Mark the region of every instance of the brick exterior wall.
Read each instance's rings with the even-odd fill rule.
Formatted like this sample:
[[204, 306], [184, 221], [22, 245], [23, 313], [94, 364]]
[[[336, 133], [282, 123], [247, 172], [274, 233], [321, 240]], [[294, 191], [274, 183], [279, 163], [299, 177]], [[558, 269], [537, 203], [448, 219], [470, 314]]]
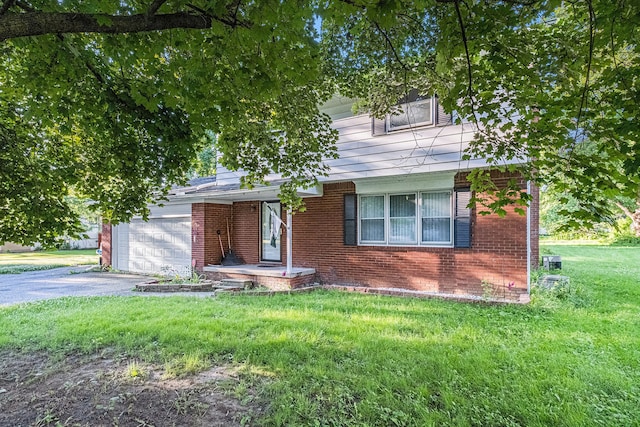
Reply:
[[[527, 292], [527, 218], [514, 212], [513, 207], [507, 207], [507, 216], [472, 214], [472, 248], [405, 247], [395, 246], [344, 246], [343, 241], [343, 194], [355, 193], [354, 183], [347, 183], [325, 184], [323, 197], [305, 199], [307, 211], [293, 215], [293, 262], [296, 267], [316, 268], [318, 279], [327, 284], [340, 284], [361, 285], [378, 288], [392, 287], [451, 294], [483, 295], [489, 286], [493, 296], [498, 298], [517, 299]], [[237, 253], [248, 263], [257, 263], [259, 259], [259, 202], [234, 203], [234, 239]], [[499, 186], [515, 176], [492, 171], [492, 177]], [[465, 173], [459, 173], [455, 179], [455, 188], [469, 187]], [[537, 242], [537, 221], [532, 217], [531, 235], [536, 237], [532, 242]], [[532, 248], [531, 259], [537, 259], [537, 249]], [[283, 232], [282, 247], [286, 247], [286, 237]], [[534, 194], [534, 209], [537, 202], [537, 190]], [[520, 179], [521, 186], [526, 189], [526, 183]]]
[[196, 203], [192, 205], [192, 225], [191, 229], [192, 239], [192, 261], [195, 265], [195, 269], [201, 272], [204, 266], [211, 264], [219, 264], [223, 255], [220, 245], [220, 241], [217, 232], [219, 230], [224, 249], [228, 251], [227, 219], [229, 222], [229, 228], [231, 228], [232, 222], [232, 206], [228, 205], [207, 203]]
[[[527, 253], [527, 217], [517, 214], [512, 207], [506, 206], [507, 216], [472, 214], [472, 248], [403, 247], [399, 246], [345, 246], [343, 242], [344, 214], [344, 194], [355, 194], [355, 185], [351, 182], [324, 184], [324, 196], [306, 199], [306, 211], [293, 215], [293, 266], [315, 268], [317, 273], [315, 278], [326, 284], [361, 285], [376, 288], [393, 288], [463, 295], [483, 295], [489, 286], [493, 297], [516, 300], [527, 293], [527, 263], [537, 269], [539, 256], [538, 239], [538, 218], [539, 192], [535, 186], [531, 186], [532, 197], [530, 225], [531, 253]], [[208, 264], [219, 264], [222, 256], [217, 233], [219, 229], [224, 248], [228, 251], [227, 219], [229, 223], [233, 252], [247, 264], [257, 264], [260, 260], [260, 201], [237, 202], [232, 205], [197, 203], [192, 205], [192, 258], [198, 271]], [[104, 223], [102, 231], [103, 265], [112, 265], [112, 226]], [[500, 187], [515, 175], [493, 171], [492, 178]], [[455, 189], [468, 187], [465, 173], [457, 173], [454, 182]], [[286, 259], [286, 233], [282, 232], [282, 260]], [[260, 283], [280, 289], [282, 283]], [[289, 285], [293, 287], [304, 285], [295, 281]], [[526, 189], [526, 183], [519, 177], [521, 187]]]
[[103, 223], [102, 226], [101, 247], [102, 251], [101, 259], [102, 261], [102, 266], [112, 266], [112, 253], [113, 255], [112, 246], [112, 225], [108, 223]]
[[255, 285], [267, 287], [271, 290], [287, 290], [300, 288], [315, 282], [315, 275], [307, 275], [288, 278], [286, 277], [261, 276], [246, 274], [211, 272], [206, 272], [206, 277], [212, 280], [219, 281], [225, 279], [242, 279], [252, 281]]
[[[255, 201], [253, 202], [238, 202], [233, 204], [233, 217], [232, 244], [236, 254], [242, 258], [248, 264], [255, 264], [259, 263], [260, 257], [260, 208], [261, 202]], [[284, 248], [284, 236], [283, 235], [282, 245]]]

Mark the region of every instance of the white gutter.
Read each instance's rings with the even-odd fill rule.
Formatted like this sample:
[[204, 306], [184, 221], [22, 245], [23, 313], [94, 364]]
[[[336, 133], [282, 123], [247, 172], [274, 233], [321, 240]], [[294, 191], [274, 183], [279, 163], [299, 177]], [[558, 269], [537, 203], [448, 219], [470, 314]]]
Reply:
[[[182, 192], [179, 194], [172, 195], [172, 199], [181, 200], [195, 198], [210, 198], [222, 200], [225, 199], [237, 201], [245, 201], [275, 199], [280, 191], [280, 185], [269, 185], [256, 187], [252, 189], [240, 188], [232, 190], [226, 189], [213, 189], [199, 193], [192, 191]], [[318, 186], [306, 189], [298, 188], [296, 193], [301, 197], [319, 197], [323, 195], [322, 184]]]
[[219, 184], [216, 181], [210, 182], [198, 185], [199, 186], [194, 186], [180, 187], [170, 190], [168, 194], [183, 195], [187, 194], [188, 193], [200, 190], [204, 188], [206, 188], [218, 185]]

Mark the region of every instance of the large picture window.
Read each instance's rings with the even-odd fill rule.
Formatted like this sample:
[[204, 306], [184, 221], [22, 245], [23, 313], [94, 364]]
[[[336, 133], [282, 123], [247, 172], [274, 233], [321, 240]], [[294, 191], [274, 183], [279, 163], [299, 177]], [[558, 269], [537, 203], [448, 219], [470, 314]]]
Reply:
[[447, 246], [453, 244], [452, 233], [453, 224], [452, 211], [452, 191], [439, 191], [437, 192], [428, 192], [393, 194], [365, 195], [359, 196], [359, 216], [360, 230], [359, 243], [367, 245], [420, 245]]

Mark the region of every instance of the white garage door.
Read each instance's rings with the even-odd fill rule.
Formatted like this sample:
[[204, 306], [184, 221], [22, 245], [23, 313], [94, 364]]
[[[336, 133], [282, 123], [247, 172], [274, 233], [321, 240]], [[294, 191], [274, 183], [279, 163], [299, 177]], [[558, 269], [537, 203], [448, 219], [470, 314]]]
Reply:
[[147, 222], [140, 220], [133, 220], [128, 224], [121, 224], [116, 227], [116, 238], [114, 244], [116, 248], [116, 257], [114, 269], [145, 273], [156, 273], [172, 275], [189, 275], [191, 263], [191, 218], [181, 218], [161, 218], [151, 219]]

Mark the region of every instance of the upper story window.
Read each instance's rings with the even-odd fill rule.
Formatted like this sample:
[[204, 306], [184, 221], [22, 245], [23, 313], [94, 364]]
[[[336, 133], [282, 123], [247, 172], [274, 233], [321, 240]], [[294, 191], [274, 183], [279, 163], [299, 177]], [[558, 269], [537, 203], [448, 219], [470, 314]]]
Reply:
[[452, 114], [446, 113], [440, 104], [436, 95], [422, 95], [416, 90], [411, 90], [406, 96], [399, 100], [393, 114], [389, 114], [385, 117], [380, 119], [372, 117], [371, 130], [372, 136], [381, 136], [396, 132], [411, 130], [415, 128], [424, 127], [446, 126], [454, 124], [454, 119]]
[[406, 102], [400, 104], [400, 111], [395, 114], [391, 114], [387, 116], [387, 124], [386, 128], [388, 132], [420, 126], [430, 125], [434, 125], [433, 112], [433, 101], [432, 97], [422, 97], [417, 95], [413, 97], [409, 96]]

